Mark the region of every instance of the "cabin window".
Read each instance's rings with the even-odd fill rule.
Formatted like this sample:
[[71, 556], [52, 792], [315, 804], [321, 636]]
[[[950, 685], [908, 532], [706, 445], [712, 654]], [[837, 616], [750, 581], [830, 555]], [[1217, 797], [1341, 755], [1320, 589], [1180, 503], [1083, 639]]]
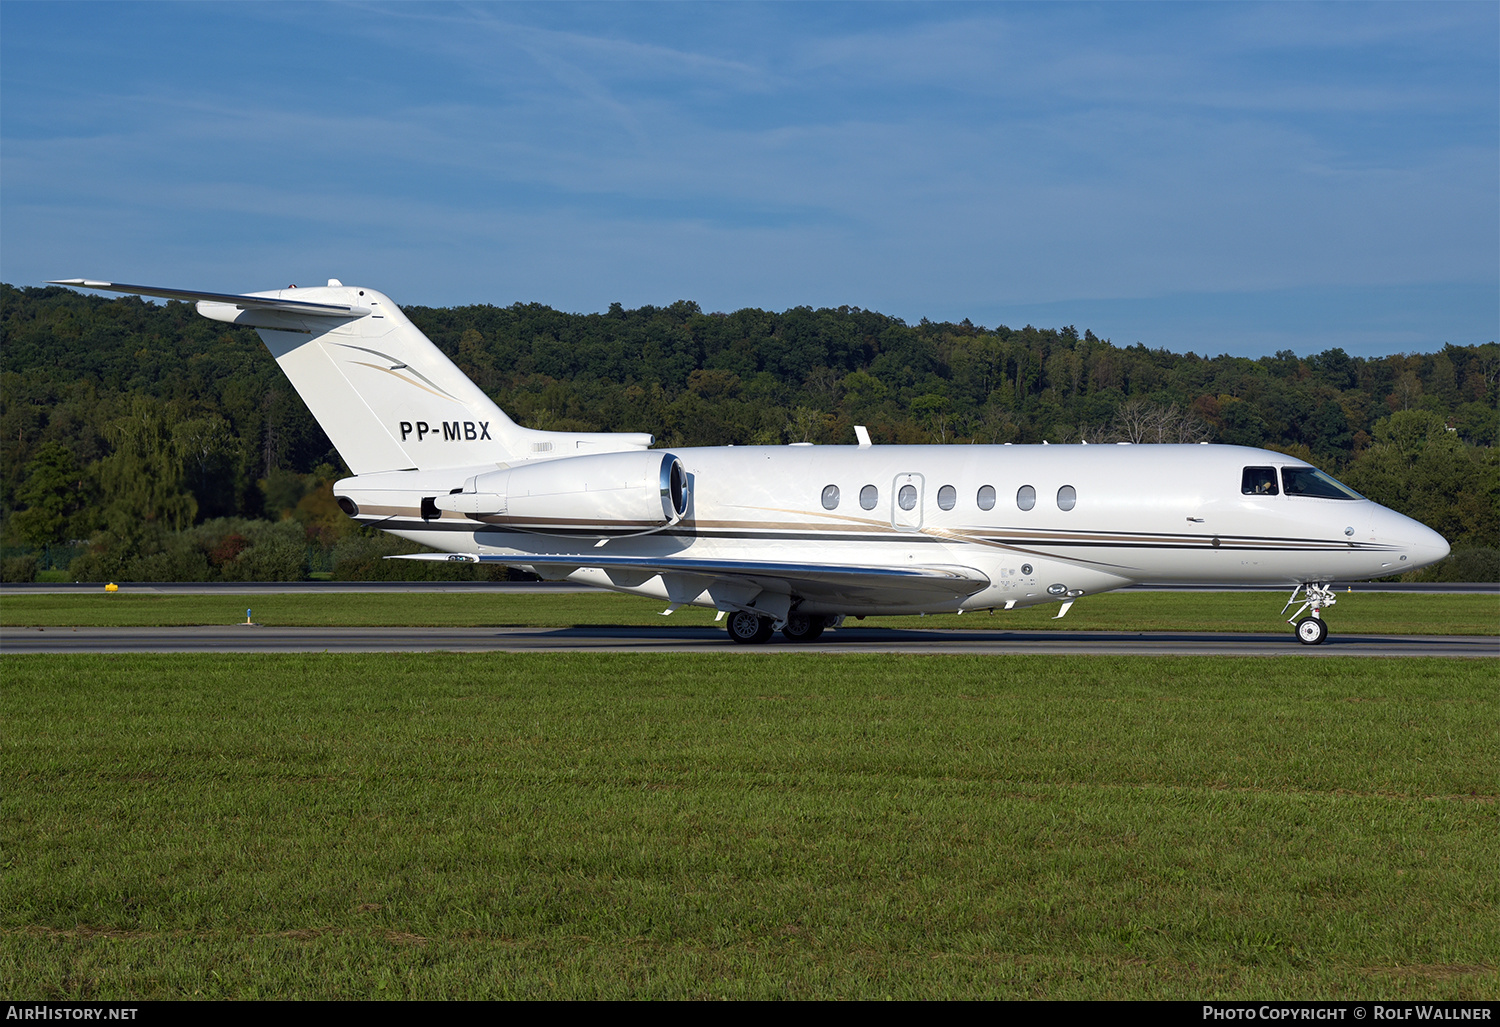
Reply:
[[1242, 494], [1249, 495], [1277, 495], [1279, 491], [1277, 485], [1275, 468], [1270, 467], [1245, 467], [1242, 474]]
[[1069, 511], [1073, 509], [1076, 505], [1077, 498], [1075, 488], [1070, 485], [1064, 485], [1058, 490], [1057, 497], [1057, 504], [1060, 510]]
[[1018, 489], [1016, 500], [1018, 508], [1024, 511], [1028, 511], [1034, 508], [1036, 500], [1036, 493], [1034, 487], [1029, 485], [1023, 485]]
[[876, 506], [878, 502], [878, 489], [873, 484], [862, 487], [860, 494], [860, 506], [866, 510], [873, 510]]
[[822, 489], [821, 500], [822, 506], [828, 510], [832, 510], [836, 509], [839, 503], [840, 495], [840, 489], [835, 485], [831, 484]]
[[977, 505], [980, 510], [987, 511], [993, 509], [996, 499], [996, 493], [994, 487], [989, 485], [983, 485], [978, 491], [976, 499]]
[[937, 498], [937, 502], [940, 509], [945, 511], [952, 510], [956, 504], [956, 491], [954, 487], [950, 485], [943, 485], [938, 491]]
[[1284, 490], [1287, 495], [1342, 500], [1359, 500], [1365, 498], [1323, 472], [1311, 467], [1282, 467], [1282, 475]]
[[898, 493], [898, 504], [902, 510], [909, 511], [915, 508], [917, 500], [917, 492], [914, 486], [908, 484], [901, 487]]

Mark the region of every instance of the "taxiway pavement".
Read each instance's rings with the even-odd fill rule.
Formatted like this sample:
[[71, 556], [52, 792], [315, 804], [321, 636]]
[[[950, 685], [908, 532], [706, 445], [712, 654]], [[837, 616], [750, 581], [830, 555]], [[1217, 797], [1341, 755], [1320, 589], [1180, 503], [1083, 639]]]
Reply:
[[786, 653], [880, 653], [1014, 655], [1194, 655], [1426, 657], [1500, 657], [1500, 638], [1489, 636], [1332, 635], [1320, 646], [1301, 646], [1290, 632], [1262, 633], [1057, 631], [1003, 631], [964, 629], [904, 629], [849, 627], [827, 632], [816, 644], [792, 644], [777, 636], [767, 645], [735, 645], [719, 628], [658, 626], [535, 628], [278, 627], [237, 625], [196, 627], [8, 628], [0, 632], [0, 653], [212, 653], [401, 652], [615, 652], [763, 654]]

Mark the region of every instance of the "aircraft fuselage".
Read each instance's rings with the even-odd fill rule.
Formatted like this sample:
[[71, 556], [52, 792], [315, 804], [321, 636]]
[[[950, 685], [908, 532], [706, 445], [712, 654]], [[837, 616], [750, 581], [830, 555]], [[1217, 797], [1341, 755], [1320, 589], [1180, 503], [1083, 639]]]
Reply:
[[[1142, 582], [1262, 584], [1279, 587], [1312, 581], [1355, 580], [1392, 574], [1442, 558], [1448, 545], [1429, 528], [1366, 499], [1321, 497], [1245, 491], [1246, 468], [1306, 468], [1300, 460], [1264, 450], [1211, 445], [977, 446], [799, 446], [672, 449], [688, 476], [687, 510], [679, 522], [642, 535], [640, 525], [608, 520], [518, 524], [513, 517], [475, 517], [447, 511], [422, 519], [421, 494], [446, 493], [463, 483], [467, 471], [382, 473], [379, 499], [360, 487], [366, 475], [339, 483], [361, 509], [359, 519], [438, 550], [481, 554], [519, 565], [526, 555], [579, 557], [571, 579], [678, 601], [663, 581], [590, 566], [590, 557], [697, 560], [726, 563], [772, 560], [792, 564], [968, 567], [982, 574], [989, 584], [970, 595], [881, 597], [847, 589], [801, 599], [804, 612], [828, 614], [939, 612], [1054, 602]], [[407, 484], [405, 503], [394, 502], [397, 484]]]

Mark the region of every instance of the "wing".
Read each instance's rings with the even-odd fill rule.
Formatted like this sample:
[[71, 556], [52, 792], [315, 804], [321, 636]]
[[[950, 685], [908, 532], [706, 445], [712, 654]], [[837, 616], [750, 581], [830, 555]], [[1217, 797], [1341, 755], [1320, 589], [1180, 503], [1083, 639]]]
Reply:
[[[962, 600], [990, 586], [990, 579], [975, 568], [952, 565], [925, 565], [897, 568], [746, 561], [576, 555], [514, 555], [421, 553], [392, 558], [492, 563], [532, 569], [545, 578], [562, 579], [579, 570], [598, 569], [620, 587], [635, 587], [660, 574], [671, 592], [682, 594], [685, 603], [707, 591], [716, 599], [736, 593], [751, 596], [762, 591], [830, 603], [901, 605], [917, 606]], [[728, 606], [740, 605], [749, 599], [729, 601]]]
[[48, 283], [73, 287], [195, 302], [221, 303], [235, 306], [240, 309], [257, 309], [278, 311], [309, 316], [342, 317], [359, 317], [371, 312], [367, 308], [345, 304], [334, 304], [284, 299], [277, 295], [227, 294], [124, 284], [81, 279], [48, 281]]

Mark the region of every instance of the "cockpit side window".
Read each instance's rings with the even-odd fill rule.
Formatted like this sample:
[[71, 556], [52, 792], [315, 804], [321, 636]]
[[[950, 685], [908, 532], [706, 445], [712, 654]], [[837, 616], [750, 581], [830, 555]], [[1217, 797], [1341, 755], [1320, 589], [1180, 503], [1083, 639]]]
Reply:
[[1277, 495], [1278, 491], [1275, 468], [1269, 467], [1247, 467], [1243, 469], [1242, 480], [1242, 494], [1249, 495]]
[[1343, 500], [1361, 500], [1365, 498], [1325, 473], [1310, 467], [1282, 467], [1282, 477], [1285, 493], [1289, 496], [1297, 496]]

